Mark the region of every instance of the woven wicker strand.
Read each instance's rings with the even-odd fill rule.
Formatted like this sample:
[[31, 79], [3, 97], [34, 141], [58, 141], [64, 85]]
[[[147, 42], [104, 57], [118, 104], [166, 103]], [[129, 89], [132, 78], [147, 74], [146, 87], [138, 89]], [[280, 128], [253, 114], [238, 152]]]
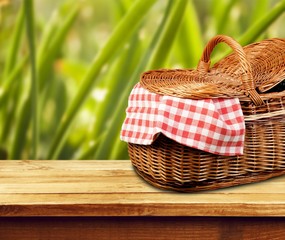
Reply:
[[[246, 128], [244, 151], [244, 156], [222, 156], [209, 153], [183, 145], [172, 140], [161, 134], [157, 138], [151, 145], [128, 144], [130, 158], [135, 169], [141, 177], [151, 184], [160, 188], [186, 192], [193, 192], [220, 188], [261, 181], [280, 175], [285, 174], [285, 89], [278, 92], [266, 92], [285, 79], [285, 39], [271, 39], [249, 45], [243, 48], [231, 38], [219, 35], [210, 40], [206, 47], [196, 70], [186, 69], [169, 70], [165, 69], [159, 70], [154, 70], [144, 73], [141, 78], [141, 84], [150, 91], [161, 94], [194, 99], [214, 97], [239, 97], [245, 120]], [[225, 42], [234, 49], [234, 53], [223, 59], [210, 68], [210, 55], [215, 46], [221, 42]]]

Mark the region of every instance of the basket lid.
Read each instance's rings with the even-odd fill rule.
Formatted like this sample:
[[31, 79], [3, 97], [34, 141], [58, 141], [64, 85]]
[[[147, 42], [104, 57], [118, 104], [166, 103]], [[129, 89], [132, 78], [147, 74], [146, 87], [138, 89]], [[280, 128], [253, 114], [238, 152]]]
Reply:
[[[285, 75], [285, 40], [281, 39], [272, 39], [249, 45], [243, 48], [233, 39], [227, 36], [222, 35], [218, 35], [209, 41], [204, 50], [198, 65], [197, 69], [181, 69], [169, 70], [165, 69], [148, 71], [142, 74], [140, 81], [142, 86], [150, 91], [160, 94], [180, 97], [185, 98], [199, 99], [204, 98], [231, 98], [235, 97], [244, 98], [248, 98], [256, 105], [262, 105], [263, 101], [257, 91], [264, 92], [271, 88], [284, 79]], [[215, 46], [221, 42], [228, 44], [234, 51], [234, 53], [223, 59], [210, 68], [210, 55]]]
[[244, 96], [244, 90], [242, 87], [242, 82], [237, 80], [235, 77], [228, 74], [222, 73], [217, 74], [217, 71], [213, 72], [205, 72], [195, 69], [160, 69], [158, 70], [153, 70], [145, 72], [141, 76], [140, 82], [143, 87], [152, 92], [159, 94], [179, 97], [182, 98], [190, 98], [194, 99], [211, 98], [223, 97], [227, 98], [238, 97]]
[[[263, 93], [268, 91], [281, 82], [285, 79], [285, 39], [277, 38], [273, 38], [271, 39], [267, 39], [260, 42], [255, 43], [242, 47], [245, 53], [248, 61], [251, 66], [252, 72], [252, 76], [255, 82], [257, 88], [259, 92]], [[215, 64], [211, 70], [221, 72], [229, 75], [234, 78], [242, 71], [238, 63], [238, 59], [236, 57], [234, 53], [229, 55]]]

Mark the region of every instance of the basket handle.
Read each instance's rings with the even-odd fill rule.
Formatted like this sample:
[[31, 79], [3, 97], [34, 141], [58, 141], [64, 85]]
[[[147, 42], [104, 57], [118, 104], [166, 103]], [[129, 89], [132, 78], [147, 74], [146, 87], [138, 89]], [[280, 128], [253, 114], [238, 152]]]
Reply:
[[232, 38], [224, 35], [217, 35], [210, 40], [206, 46], [204, 50], [201, 58], [198, 64], [197, 68], [199, 71], [208, 72], [210, 71], [210, 64], [211, 66], [210, 56], [215, 46], [219, 43], [225, 43], [231, 47], [236, 54], [243, 71], [245, 74], [246, 72], [245, 77], [242, 78], [243, 86], [246, 92], [246, 95], [252, 100], [255, 105], [260, 105], [264, 104], [263, 101], [258, 93], [255, 89], [255, 84], [253, 80], [251, 66], [248, 61], [245, 53], [241, 45]]

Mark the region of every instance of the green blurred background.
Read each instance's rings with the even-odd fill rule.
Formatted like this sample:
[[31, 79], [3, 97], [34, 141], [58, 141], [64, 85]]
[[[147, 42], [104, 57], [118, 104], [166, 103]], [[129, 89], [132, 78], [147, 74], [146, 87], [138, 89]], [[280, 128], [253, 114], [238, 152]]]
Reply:
[[[149, 69], [164, 68], [192, 68], [196, 66], [204, 46], [210, 38], [217, 34], [225, 34], [233, 37], [243, 45], [266, 38], [277, 37], [285, 38], [284, 20], [285, 1], [269, 0], [109, 0], [82, 0], [78, 1], [64, 0], [30, 0], [16, 1], [0, 0], [0, 155], [1, 159], [128, 159], [127, 144], [120, 141], [119, 137], [121, 125], [124, 119], [128, 96], [135, 83], [139, 81], [140, 73]], [[212, 57], [215, 62], [227, 53], [229, 49], [221, 45]]]

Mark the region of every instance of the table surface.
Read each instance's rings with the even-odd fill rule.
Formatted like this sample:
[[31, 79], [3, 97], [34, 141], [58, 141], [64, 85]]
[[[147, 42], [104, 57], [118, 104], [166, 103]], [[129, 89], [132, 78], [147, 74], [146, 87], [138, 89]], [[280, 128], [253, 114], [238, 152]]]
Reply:
[[179, 193], [157, 189], [144, 182], [134, 171], [129, 161], [43, 161], [30, 161], [0, 161], [0, 216], [82, 216], [114, 216], [118, 217], [127, 216], [257, 216], [285, 216], [285, 176], [277, 177], [263, 182], [216, 190], [197, 193]]

